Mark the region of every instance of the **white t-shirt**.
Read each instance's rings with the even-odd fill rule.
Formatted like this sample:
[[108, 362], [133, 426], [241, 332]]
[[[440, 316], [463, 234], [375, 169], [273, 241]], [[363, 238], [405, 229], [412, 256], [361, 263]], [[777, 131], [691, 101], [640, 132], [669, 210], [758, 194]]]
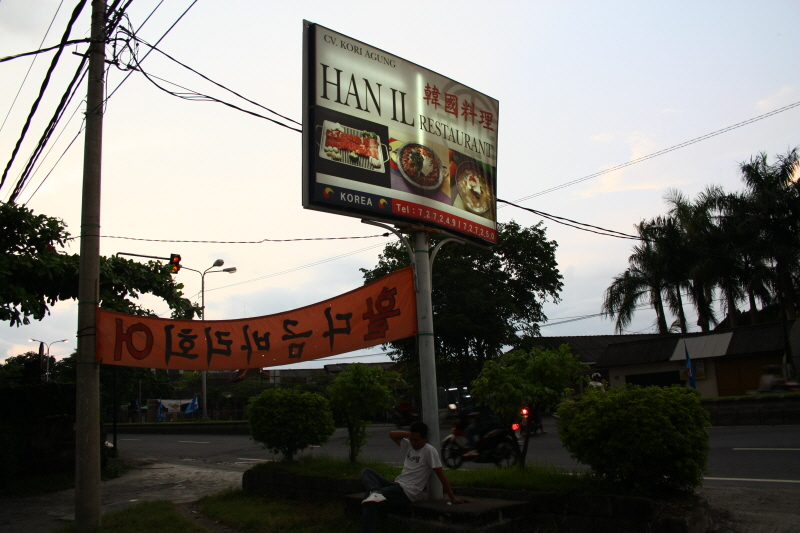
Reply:
[[395, 480], [401, 487], [410, 501], [416, 501], [421, 492], [423, 492], [433, 468], [437, 468], [442, 467], [438, 452], [433, 446], [427, 443], [420, 450], [414, 450], [408, 439], [401, 440], [401, 451], [405, 456], [403, 469], [400, 475]]

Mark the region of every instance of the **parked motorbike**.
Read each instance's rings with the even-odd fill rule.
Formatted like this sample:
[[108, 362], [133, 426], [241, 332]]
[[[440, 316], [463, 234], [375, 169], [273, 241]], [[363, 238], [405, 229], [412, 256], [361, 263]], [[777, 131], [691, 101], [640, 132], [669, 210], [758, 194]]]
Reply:
[[473, 461], [479, 463], [493, 463], [499, 466], [509, 466], [516, 463], [516, 452], [512, 442], [513, 436], [507, 429], [500, 427], [493, 428], [478, 437], [475, 447], [477, 454], [469, 453], [473, 450], [469, 447], [469, 440], [465, 432], [465, 427], [460, 424], [453, 424], [451, 434], [442, 440], [441, 455], [444, 465], [453, 469], [459, 468], [464, 461]]

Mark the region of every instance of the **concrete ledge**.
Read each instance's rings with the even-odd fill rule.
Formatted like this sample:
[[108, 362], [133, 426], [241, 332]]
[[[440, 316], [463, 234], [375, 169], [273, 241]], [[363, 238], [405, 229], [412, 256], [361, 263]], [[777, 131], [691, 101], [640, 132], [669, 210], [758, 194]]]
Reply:
[[709, 412], [712, 426], [743, 426], [800, 424], [800, 393], [788, 393], [786, 394], [773, 394], [743, 397], [709, 399], [701, 401], [701, 405]]

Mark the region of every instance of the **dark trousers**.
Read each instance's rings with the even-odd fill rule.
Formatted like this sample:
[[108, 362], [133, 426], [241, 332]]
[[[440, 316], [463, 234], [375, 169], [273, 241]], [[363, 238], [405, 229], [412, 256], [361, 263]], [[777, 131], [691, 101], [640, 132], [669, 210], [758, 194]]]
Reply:
[[369, 468], [364, 468], [361, 473], [362, 481], [367, 491], [365, 495], [365, 499], [371, 492], [377, 492], [381, 494], [386, 498], [386, 502], [376, 503], [370, 503], [362, 504], [362, 529], [363, 533], [376, 533], [378, 513], [378, 506], [396, 507], [410, 504], [411, 502], [406, 495], [401, 486], [397, 483], [387, 480]]

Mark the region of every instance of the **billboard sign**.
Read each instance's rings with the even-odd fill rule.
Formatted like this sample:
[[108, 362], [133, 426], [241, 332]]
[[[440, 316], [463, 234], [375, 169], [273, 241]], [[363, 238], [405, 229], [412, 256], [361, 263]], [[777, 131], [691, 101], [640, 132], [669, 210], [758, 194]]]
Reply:
[[304, 21], [303, 206], [307, 208], [351, 216], [389, 221], [401, 221], [443, 229], [485, 244], [496, 243], [498, 101], [442, 75], [324, 27]]

